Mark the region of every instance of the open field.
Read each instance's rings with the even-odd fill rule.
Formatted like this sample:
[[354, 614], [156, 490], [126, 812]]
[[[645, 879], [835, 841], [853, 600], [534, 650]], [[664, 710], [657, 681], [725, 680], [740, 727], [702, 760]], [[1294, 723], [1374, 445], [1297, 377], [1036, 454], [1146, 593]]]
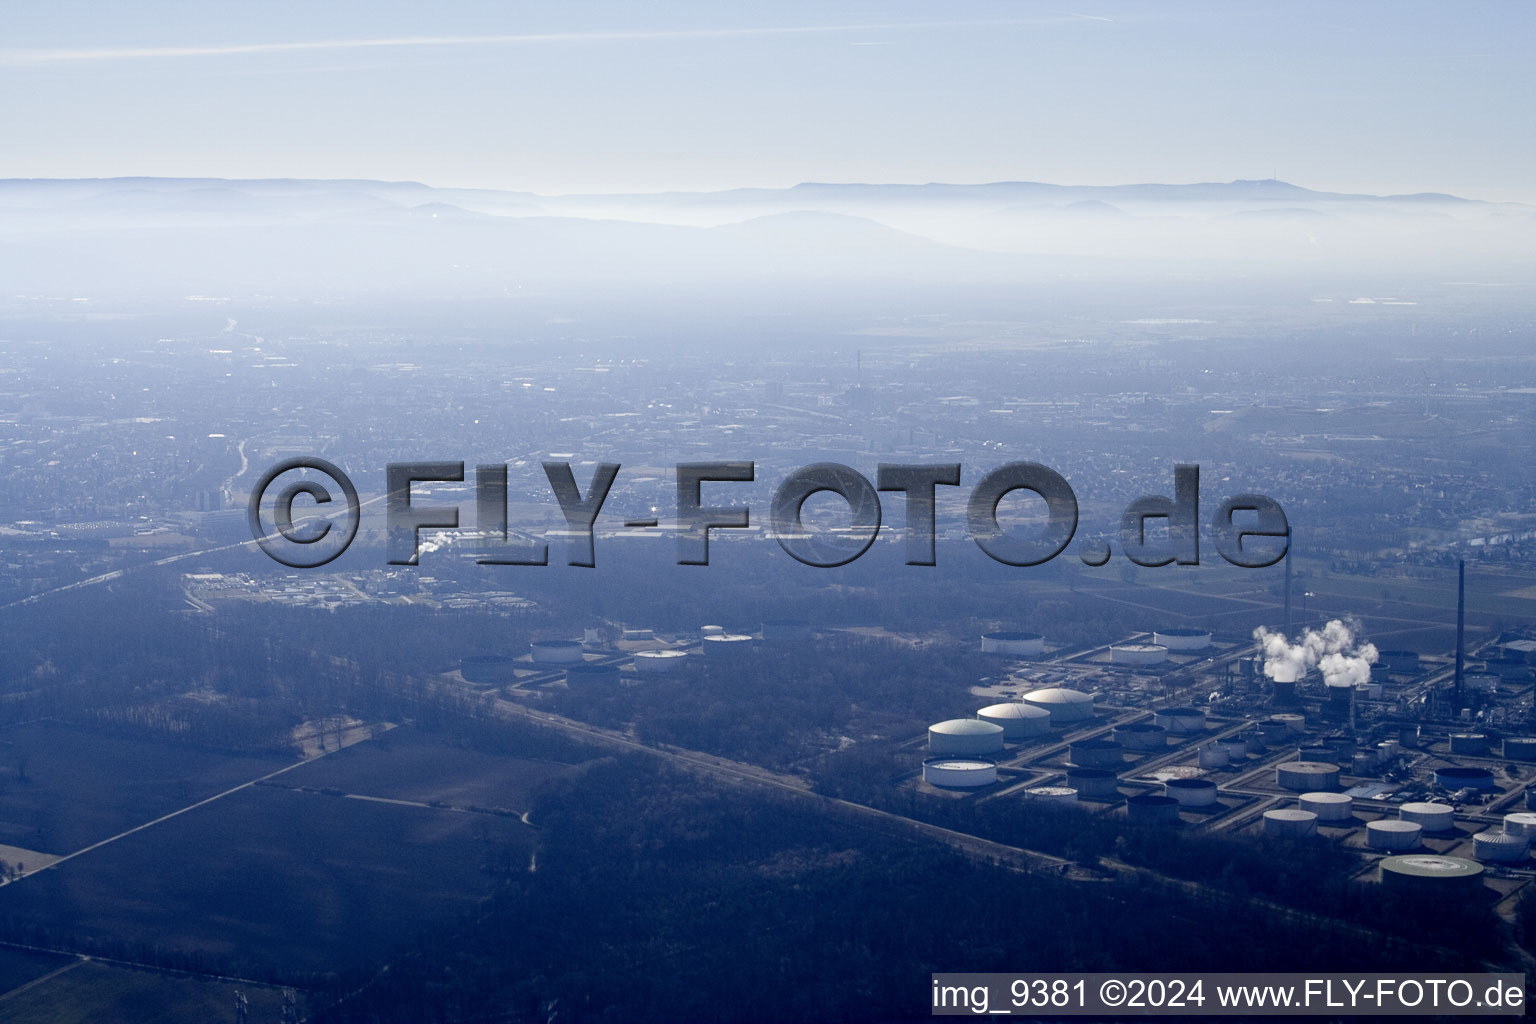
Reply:
[[56, 855], [64, 855], [293, 762], [282, 756], [229, 755], [184, 745], [116, 737], [43, 722], [0, 731], [0, 843]]
[[108, 1022], [132, 1022], [136, 1024], [185, 1024], [190, 1021], [234, 1021], [237, 990], [246, 997], [251, 1022], [278, 1022], [282, 1012], [282, 994], [280, 989], [129, 968], [91, 961], [75, 961], [76, 965], [41, 983], [7, 996], [0, 993], [0, 1018], [11, 1024], [104, 1024]]
[[494, 883], [485, 865], [504, 854], [516, 865], [527, 864], [535, 832], [514, 818], [344, 798], [271, 787], [253, 787], [0, 889], [0, 915], [71, 935], [138, 946], [157, 945], [188, 954], [200, 951], [241, 964], [290, 972], [317, 972], [376, 964], [421, 931], [470, 910]]
[[9, 1007], [3, 1002], [4, 994], [74, 962], [75, 958], [65, 955], [5, 947], [0, 947], [0, 1019], [9, 1020]]

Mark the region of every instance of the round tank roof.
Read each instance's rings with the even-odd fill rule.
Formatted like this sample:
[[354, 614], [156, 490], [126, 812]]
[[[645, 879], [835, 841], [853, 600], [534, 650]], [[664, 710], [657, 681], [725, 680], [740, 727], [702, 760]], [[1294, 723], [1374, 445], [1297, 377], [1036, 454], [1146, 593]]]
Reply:
[[1196, 778], [1171, 778], [1166, 780], [1164, 784], [1166, 788], [1188, 791], [1205, 790], [1213, 790], [1217, 788], [1217, 784], [1211, 780]]
[[953, 719], [934, 724], [929, 727], [929, 732], [951, 735], [993, 735], [1003, 733], [1003, 727], [996, 724], [973, 719]]
[[1006, 702], [987, 706], [977, 711], [977, 715], [997, 719], [1001, 718], [1022, 719], [1049, 718], [1049, 710], [1021, 702]]
[[1408, 876], [1423, 878], [1470, 878], [1483, 874], [1482, 866], [1466, 858], [1423, 854], [1414, 854], [1384, 858], [1381, 862], [1382, 870]]
[[1301, 795], [1301, 799], [1318, 804], [1352, 804], [1353, 798], [1343, 793], [1325, 792], [1310, 792]]
[[953, 771], [982, 771], [996, 767], [996, 762], [990, 760], [963, 758], [941, 758], [929, 758], [922, 763], [926, 767], [940, 768]]
[[1057, 687], [1034, 690], [1027, 694], [1024, 699], [1034, 703], [1049, 704], [1078, 704], [1091, 702], [1092, 698], [1089, 694], [1070, 688]]

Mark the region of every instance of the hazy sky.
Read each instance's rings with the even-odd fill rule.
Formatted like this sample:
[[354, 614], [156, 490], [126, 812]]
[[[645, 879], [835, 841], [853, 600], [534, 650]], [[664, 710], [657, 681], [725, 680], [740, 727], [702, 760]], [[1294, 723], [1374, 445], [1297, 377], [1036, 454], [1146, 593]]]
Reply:
[[1536, 3], [1414, 3], [950, 3], [594, 4], [432, 3], [99, 4], [64, 1], [0, 6], [0, 177], [155, 175], [362, 177], [559, 192], [779, 186], [802, 181], [979, 181], [1013, 179], [1096, 184], [1279, 177], [1312, 188], [1369, 191], [1449, 191], [1482, 198], [1536, 200], [1535, 71]]

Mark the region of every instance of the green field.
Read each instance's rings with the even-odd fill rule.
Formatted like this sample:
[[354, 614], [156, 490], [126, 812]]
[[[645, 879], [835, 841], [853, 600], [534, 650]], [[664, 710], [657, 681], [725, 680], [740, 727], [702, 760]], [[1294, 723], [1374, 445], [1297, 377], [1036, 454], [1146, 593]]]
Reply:
[[245, 996], [251, 1022], [277, 1022], [282, 1014], [282, 994], [280, 989], [140, 970], [86, 960], [35, 987], [10, 996], [0, 995], [0, 1019], [10, 1024], [176, 1024], [234, 1021], [237, 990]]

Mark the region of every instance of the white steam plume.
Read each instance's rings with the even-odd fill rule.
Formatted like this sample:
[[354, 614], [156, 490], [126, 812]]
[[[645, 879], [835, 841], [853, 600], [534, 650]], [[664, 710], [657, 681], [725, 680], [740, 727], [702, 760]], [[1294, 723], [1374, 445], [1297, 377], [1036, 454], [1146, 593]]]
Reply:
[[1262, 626], [1255, 630], [1253, 636], [1261, 644], [1264, 675], [1277, 682], [1294, 682], [1315, 667], [1321, 671], [1325, 684], [1335, 686], [1356, 685], [1370, 681], [1371, 667], [1379, 658], [1375, 644], [1358, 642], [1350, 625], [1341, 620], [1329, 621], [1322, 630], [1308, 630], [1293, 643], [1283, 633], [1273, 632]]

